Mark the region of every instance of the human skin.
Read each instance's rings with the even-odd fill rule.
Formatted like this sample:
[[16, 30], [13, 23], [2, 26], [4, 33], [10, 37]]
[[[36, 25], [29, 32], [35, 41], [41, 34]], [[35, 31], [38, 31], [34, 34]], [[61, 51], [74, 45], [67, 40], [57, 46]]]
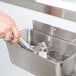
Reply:
[[0, 38], [2, 38], [7, 41], [8, 41], [12, 40], [10, 39], [13, 38], [13, 44], [16, 45], [18, 43], [19, 39], [20, 36], [19, 31], [14, 21], [11, 17], [4, 13], [0, 11]]

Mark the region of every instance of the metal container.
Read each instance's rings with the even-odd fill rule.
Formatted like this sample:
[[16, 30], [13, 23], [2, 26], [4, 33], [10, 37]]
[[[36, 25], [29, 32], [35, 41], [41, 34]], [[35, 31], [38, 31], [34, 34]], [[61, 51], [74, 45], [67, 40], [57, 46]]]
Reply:
[[[65, 30], [42, 23], [35, 21], [33, 23], [33, 28], [34, 29], [30, 30], [30, 36], [28, 34], [28, 30], [21, 31], [21, 35], [24, 40], [31, 43], [28, 43], [32, 46], [37, 46], [38, 43], [43, 43], [44, 41], [47, 47], [47, 49], [42, 51], [39, 50], [39, 47], [38, 49], [34, 51], [31, 51], [27, 49], [25, 49], [20, 46], [19, 47], [17, 46], [13, 46], [10, 42], [6, 42], [8, 49], [10, 58], [12, 63], [36, 75], [37, 76], [70, 76], [75, 75], [76, 59], [76, 46], [74, 38], [75, 40], [76, 38], [75, 36], [76, 34]], [[31, 38], [30, 39], [27, 38], [29, 37]], [[29, 39], [30, 41], [28, 41]], [[73, 41], [74, 39], [74, 43]], [[46, 58], [45, 56], [46, 54]], [[36, 52], [37, 51], [37, 54]]]

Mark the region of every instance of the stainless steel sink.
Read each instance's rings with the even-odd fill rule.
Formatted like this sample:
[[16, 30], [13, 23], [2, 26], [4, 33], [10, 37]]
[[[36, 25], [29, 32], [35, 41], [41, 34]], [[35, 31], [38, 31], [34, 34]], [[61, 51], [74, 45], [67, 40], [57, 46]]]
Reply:
[[[10, 42], [6, 42], [8, 49], [10, 58], [12, 63], [36, 75], [37, 76], [71, 76], [75, 75], [76, 59], [76, 46], [75, 41], [76, 37], [76, 33], [70, 32], [66, 30], [62, 29], [52, 26], [39, 22], [35, 21], [33, 21], [33, 29], [29, 31], [31, 32], [29, 33], [28, 33], [28, 30], [24, 29], [26, 30], [21, 31], [21, 35], [24, 40], [31, 43], [29, 43], [29, 44], [34, 47], [38, 45], [38, 43], [40, 43], [45, 42], [45, 43], [47, 47], [47, 49], [42, 51], [44, 52], [42, 53], [46, 52], [47, 57], [45, 59], [45, 57], [40, 55], [39, 53], [41, 52], [40, 49], [38, 53], [34, 53], [34, 52], [27, 49], [21, 48], [23, 47], [13, 46]], [[27, 34], [30, 34], [30, 37], [29, 35]], [[29, 39], [27, 38], [29, 37]], [[36, 49], [35, 51], [37, 51]]]

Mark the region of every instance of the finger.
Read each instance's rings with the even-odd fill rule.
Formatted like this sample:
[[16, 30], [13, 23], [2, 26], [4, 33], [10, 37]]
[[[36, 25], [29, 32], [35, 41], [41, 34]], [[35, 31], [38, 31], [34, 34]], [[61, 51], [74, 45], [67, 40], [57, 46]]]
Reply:
[[9, 41], [11, 40], [12, 35], [12, 31], [8, 31], [5, 36], [4, 39], [4, 40]]
[[5, 34], [3, 32], [1, 35], [0, 33], [0, 38], [4, 38], [5, 36]]
[[20, 34], [19, 33], [18, 29], [16, 29], [18, 28], [14, 26], [13, 29], [12, 33], [13, 31], [13, 39], [14, 39], [13, 43], [16, 45], [18, 43]]

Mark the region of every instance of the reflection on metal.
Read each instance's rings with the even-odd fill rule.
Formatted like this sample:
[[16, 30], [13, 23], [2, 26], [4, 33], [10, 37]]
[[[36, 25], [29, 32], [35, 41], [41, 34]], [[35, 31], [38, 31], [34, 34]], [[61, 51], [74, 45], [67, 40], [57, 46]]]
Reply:
[[67, 10], [56, 7], [52, 6], [44, 5], [46, 4], [41, 4], [37, 2], [35, 1], [37, 0], [1, 0], [9, 3], [12, 3], [16, 5], [17, 5], [30, 9], [44, 13], [55, 16], [66, 19], [73, 21], [76, 21], [76, 12], [74, 12]]
[[74, 43], [76, 40], [76, 39], [75, 39], [70, 42], [70, 46], [72, 44], [74, 44]]
[[[42, 23], [35, 21], [34, 22], [33, 27], [35, 28], [29, 32], [31, 32], [30, 34], [31, 46], [33, 46], [34, 50], [35, 51], [31, 51], [27, 49], [25, 49], [21, 47], [13, 46], [13, 45], [9, 43], [11, 42], [6, 42], [7, 44], [8, 49], [10, 58], [12, 62], [13, 63], [22, 68], [29, 71], [30, 72], [36, 75], [37, 76], [72, 76], [76, 74], [76, 69], [75, 71], [76, 63], [76, 44], [73, 45], [72, 43], [70, 46], [70, 42], [74, 39], [76, 39], [76, 34], [62, 29], [47, 25], [47, 24]], [[22, 31], [23, 35], [22, 37], [25, 39], [24, 37], [25, 33], [25, 32]], [[47, 28], [49, 30], [43, 30]], [[24, 41], [26, 41], [29, 39], [25, 38], [28, 39]], [[26, 32], [28, 33], [27, 30]], [[68, 38], [67, 36], [68, 34]]]

